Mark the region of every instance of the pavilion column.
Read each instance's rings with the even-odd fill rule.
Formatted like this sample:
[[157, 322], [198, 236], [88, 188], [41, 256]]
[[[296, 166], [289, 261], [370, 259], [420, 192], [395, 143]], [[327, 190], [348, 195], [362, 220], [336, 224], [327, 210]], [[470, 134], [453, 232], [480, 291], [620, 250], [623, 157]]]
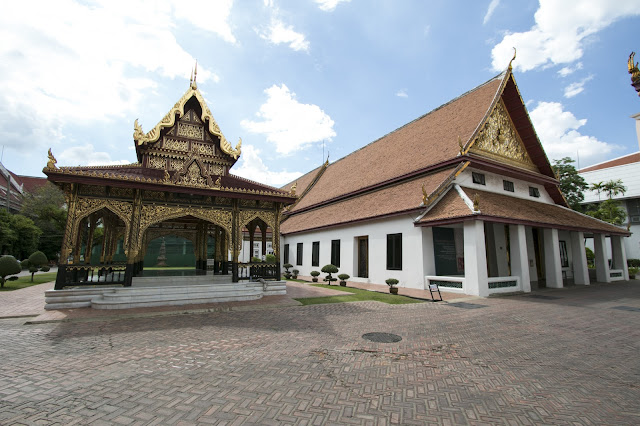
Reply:
[[478, 296], [485, 297], [489, 295], [488, 283], [487, 262], [484, 227], [484, 222], [480, 220], [464, 221], [464, 247], [465, 293]]
[[509, 235], [511, 276], [518, 276], [520, 279], [521, 287], [523, 292], [531, 292], [531, 284], [528, 261], [528, 252], [527, 248], [525, 226], [523, 225], [509, 225]]
[[131, 286], [132, 279], [138, 271], [137, 270], [137, 265], [141, 241], [140, 228], [140, 224], [142, 209], [142, 203], [141, 190], [136, 189], [134, 197], [129, 230], [129, 236], [127, 240], [126, 255], [127, 253], [127, 262], [125, 274], [125, 286]]
[[91, 262], [91, 258], [95, 228], [97, 224], [97, 220], [93, 215], [89, 217], [88, 223], [89, 225], [85, 254], [85, 264], [89, 265]]
[[73, 261], [74, 264], [80, 264], [80, 258], [84, 234], [87, 225], [86, 218], [78, 221], [77, 228], [77, 232], [74, 244]]
[[240, 243], [241, 233], [239, 227], [239, 215], [238, 200], [233, 200], [232, 221], [231, 249], [232, 253], [232, 282], [238, 282], [239, 278], [238, 273], [238, 265], [239, 249]]
[[613, 269], [623, 270], [623, 277], [625, 281], [629, 281], [629, 277], [627, 263], [626, 252], [622, 237], [618, 235], [613, 235], [610, 237], [611, 243], [612, 255], [612, 259]]
[[571, 240], [572, 261], [573, 269], [574, 284], [585, 285], [590, 285], [590, 280], [588, 272], [588, 267], [584, 242], [584, 232], [570, 232]]
[[265, 258], [266, 254], [266, 245], [267, 239], [266, 241], [267, 230], [267, 226], [266, 224], [262, 224], [260, 227], [262, 234], [262, 245], [261, 252], [263, 259], [267, 259]]
[[552, 288], [562, 288], [563, 286], [562, 270], [560, 252], [558, 230], [555, 228], [543, 228], [545, 273], [546, 286]]
[[214, 275], [221, 271], [220, 270], [221, 253], [222, 237], [222, 233], [223, 231], [221, 227], [217, 226], [214, 229], [215, 241], [214, 264]]
[[103, 238], [101, 246], [100, 261], [101, 264], [105, 264], [106, 262], [107, 253], [107, 249], [109, 245], [109, 235], [110, 229], [109, 222], [106, 216], [103, 219], [103, 227], [104, 225], [103, 234]]
[[254, 237], [256, 226], [255, 227], [255, 222], [252, 221], [252, 222], [248, 224], [249, 240], [249, 262], [253, 261], [252, 260], [253, 255]]
[[276, 261], [276, 276], [279, 281], [281, 278], [281, 273], [280, 250], [280, 230], [281, 210], [282, 206], [280, 203], [276, 203], [274, 215], [275, 217], [274, 223], [274, 227], [272, 230], [272, 248]]
[[598, 282], [606, 283], [610, 282], [610, 271], [606, 247], [606, 240], [604, 234], [599, 234], [593, 233], [594, 243], [594, 249], [596, 272], [596, 278]]
[[77, 185], [72, 183], [69, 188], [69, 190], [65, 192], [65, 200], [67, 204], [67, 218], [61, 249], [58, 271], [56, 277], [55, 290], [62, 290], [65, 284], [67, 271], [65, 265], [73, 262], [70, 257], [74, 249], [73, 243], [75, 239], [75, 232], [77, 232], [76, 216], [77, 202]]

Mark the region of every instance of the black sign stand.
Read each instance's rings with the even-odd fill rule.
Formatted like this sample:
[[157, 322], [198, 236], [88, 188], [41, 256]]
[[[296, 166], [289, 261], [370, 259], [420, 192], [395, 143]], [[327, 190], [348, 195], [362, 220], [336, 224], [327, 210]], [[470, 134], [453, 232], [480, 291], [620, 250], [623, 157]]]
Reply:
[[[431, 294], [432, 301], [443, 301], [438, 285], [430, 283], [429, 286], [429, 290]], [[434, 294], [435, 293], [437, 293], [439, 297], [439, 299], [435, 299]]]

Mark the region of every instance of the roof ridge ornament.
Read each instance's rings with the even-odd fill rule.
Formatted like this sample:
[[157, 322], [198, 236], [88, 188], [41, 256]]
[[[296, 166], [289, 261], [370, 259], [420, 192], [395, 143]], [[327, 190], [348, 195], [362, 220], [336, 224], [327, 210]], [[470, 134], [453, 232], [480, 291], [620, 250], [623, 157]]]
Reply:
[[48, 153], [48, 161], [46, 167], [46, 169], [58, 169], [58, 167], [56, 165], [57, 161], [53, 155], [51, 149], [52, 148], [49, 148]]
[[640, 71], [637, 61], [634, 65], [634, 60], [635, 52], [632, 51], [629, 57], [628, 62], [628, 71], [631, 75], [632, 85], [640, 96]]
[[196, 90], [197, 88], [197, 81], [196, 83], [197, 77], [197, 61], [196, 59], [195, 65], [196, 66], [192, 69], [190, 81], [190, 85], [191, 89]]
[[516, 58], [516, 47], [513, 47], [514, 53], [512, 58], [509, 63], [508, 68], [510, 71], [512, 68], [512, 63]]

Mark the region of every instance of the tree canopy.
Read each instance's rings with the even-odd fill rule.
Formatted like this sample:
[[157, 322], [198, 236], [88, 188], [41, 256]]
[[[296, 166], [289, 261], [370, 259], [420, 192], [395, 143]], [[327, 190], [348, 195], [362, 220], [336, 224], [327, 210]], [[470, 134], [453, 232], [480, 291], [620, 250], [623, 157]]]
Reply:
[[57, 254], [61, 247], [66, 222], [67, 212], [65, 208], [65, 200], [62, 191], [52, 183], [48, 182], [33, 193], [27, 193], [21, 211], [23, 215], [31, 219], [37, 227], [41, 229], [43, 234], [40, 239], [38, 246], [27, 252], [32, 253], [35, 249], [39, 249], [50, 259], [57, 259]]
[[589, 186], [582, 176], [579, 175], [572, 163], [576, 162], [569, 157], [565, 157], [559, 160], [554, 160], [552, 167], [560, 183], [559, 187], [569, 205], [573, 210], [582, 211], [581, 203], [584, 199], [584, 195], [583, 193]]

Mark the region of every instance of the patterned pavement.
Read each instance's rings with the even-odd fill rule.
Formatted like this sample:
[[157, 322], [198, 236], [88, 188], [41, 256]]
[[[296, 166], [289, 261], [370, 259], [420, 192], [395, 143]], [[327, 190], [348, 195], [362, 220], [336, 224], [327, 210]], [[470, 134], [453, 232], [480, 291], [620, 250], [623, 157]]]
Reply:
[[[640, 281], [625, 283], [542, 291], [530, 295], [406, 305], [390, 305], [366, 302], [133, 318], [86, 322], [63, 322], [25, 325], [25, 318], [0, 319], [0, 424], [102, 424], [142, 425], [243, 424], [278, 425], [494, 424], [640, 424]], [[378, 343], [362, 339], [363, 334], [373, 332], [391, 333], [403, 337], [398, 343]]]

